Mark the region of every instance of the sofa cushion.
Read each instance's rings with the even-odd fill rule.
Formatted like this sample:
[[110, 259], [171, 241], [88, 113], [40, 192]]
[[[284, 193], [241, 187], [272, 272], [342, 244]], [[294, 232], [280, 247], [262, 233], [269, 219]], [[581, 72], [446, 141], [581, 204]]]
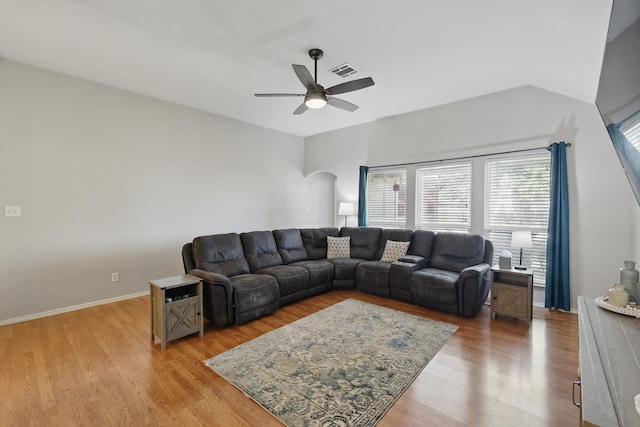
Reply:
[[327, 259], [346, 259], [350, 258], [350, 237], [337, 237], [327, 236]]
[[390, 263], [397, 261], [401, 257], [406, 255], [410, 242], [408, 241], [404, 242], [400, 242], [391, 240], [386, 240], [385, 248], [380, 261]]
[[426, 261], [431, 257], [433, 251], [433, 247], [435, 239], [435, 234], [433, 231], [425, 230], [415, 230], [413, 235], [412, 242], [409, 248], [407, 253], [411, 255], [423, 257]]
[[465, 268], [474, 265], [482, 263], [484, 259], [485, 241], [483, 236], [476, 234], [471, 234], [451, 232], [438, 232], [435, 237], [435, 241], [432, 255], [429, 261], [429, 266], [434, 268], [451, 271], [459, 273]]
[[369, 260], [375, 260], [382, 234], [382, 229], [374, 227], [343, 227], [340, 232], [342, 236], [347, 236], [351, 237], [351, 257]]
[[459, 275], [455, 272], [430, 268], [426, 268], [413, 273], [410, 280], [411, 302], [418, 305], [437, 309], [454, 313], [458, 313], [458, 293], [457, 282]]
[[304, 260], [289, 264], [292, 266], [299, 266], [305, 268], [309, 274], [309, 288], [312, 288], [323, 285], [328, 285], [332, 284], [334, 277], [334, 266], [329, 260]]
[[328, 227], [326, 228], [316, 228], [300, 229], [300, 233], [303, 241], [304, 247], [307, 253], [308, 259], [314, 260], [319, 259], [327, 259], [327, 236], [337, 237], [339, 236], [339, 232], [337, 228], [332, 228]]
[[257, 270], [256, 273], [261, 274], [265, 274], [273, 276], [277, 280], [280, 298], [281, 298], [287, 295], [306, 290], [309, 285], [309, 272], [304, 268], [299, 266], [285, 265], [274, 265]]
[[273, 233], [276, 243], [277, 249], [281, 256], [283, 263], [287, 264], [308, 259], [307, 253], [305, 249], [300, 231], [297, 229], [282, 229], [280, 230], [274, 230]]
[[380, 296], [386, 297], [390, 297], [389, 274], [391, 266], [391, 262], [378, 261], [372, 260], [374, 261], [362, 261], [356, 266], [355, 279], [357, 289]]
[[249, 273], [249, 265], [244, 255], [243, 248], [240, 237], [237, 233], [229, 233], [227, 234], [221, 234], [196, 237], [193, 241], [192, 247], [195, 267], [203, 270], [221, 274], [228, 277]]
[[240, 236], [244, 249], [244, 253], [250, 268], [251, 272], [255, 272], [266, 267], [277, 265], [281, 265], [283, 262], [276, 245], [275, 239], [271, 231], [252, 231], [254, 232], [241, 233]]
[[352, 287], [355, 283], [355, 273], [357, 265], [365, 260], [353, 258], [348, 259], [331, 259], [330, 261], [334, 266], [334, 287], [336, 284], [336, 282], [349, 283]]

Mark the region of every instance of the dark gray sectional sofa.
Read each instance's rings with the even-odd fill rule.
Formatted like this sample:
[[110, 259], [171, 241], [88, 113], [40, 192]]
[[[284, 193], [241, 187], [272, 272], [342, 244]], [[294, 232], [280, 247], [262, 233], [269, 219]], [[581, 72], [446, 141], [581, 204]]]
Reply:
[[[197, 237], [181, 249], [185, 272], [203, 278], [204, 316], [218, 327], [242, 324], [272, 313], [282, 306], [333, 289], [357, 289], [369, 293], [466, 316], [475, 316], [486, 300], [490, 286], [490, 269], [494, 246], [481, 235], [421, 230], [384, 229], [371, 227], [345, 227], [341, 229], [328, 228], [287, 229], [220, 234]], [[327, 259], [327, 236], [350, 238], [350, 257], [341, 259]], [[407, 253], [394, 262], [381, 262], [387, 241], [410, 242]]]

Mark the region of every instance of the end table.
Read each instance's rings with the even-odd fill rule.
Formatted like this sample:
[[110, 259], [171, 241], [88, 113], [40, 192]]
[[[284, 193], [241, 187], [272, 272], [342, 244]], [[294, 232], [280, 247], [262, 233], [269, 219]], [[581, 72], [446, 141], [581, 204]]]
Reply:
[[151, 317], [151, 341], [157, 338], [161, 340], [162, 350], [166, 350], [166, 342], [198, 332], [201, 337], [203, 333], [203, 323], [202, 314], [203, 310], [202, 289], [202, 281], [199, 277], [187, 274], [160, 279], [150, 281]]
[[525, 320], [529, 325], [532, 319], [533, 281], [533, 270], [502, 269], [497, 267], [492, 267], [491, 294], [491, 317], [495, 318], [498, 314], [506, 316]]

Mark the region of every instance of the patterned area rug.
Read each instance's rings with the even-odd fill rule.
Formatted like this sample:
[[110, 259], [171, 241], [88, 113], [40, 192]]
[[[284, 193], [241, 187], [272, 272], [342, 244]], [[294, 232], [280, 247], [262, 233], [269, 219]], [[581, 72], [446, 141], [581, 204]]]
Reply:
[[458, 327], [352, 299], [348, 299], [255, 339], [205, 361], [207, 365], [229, 381], [288, 426], [374, 426], [453, 334]]

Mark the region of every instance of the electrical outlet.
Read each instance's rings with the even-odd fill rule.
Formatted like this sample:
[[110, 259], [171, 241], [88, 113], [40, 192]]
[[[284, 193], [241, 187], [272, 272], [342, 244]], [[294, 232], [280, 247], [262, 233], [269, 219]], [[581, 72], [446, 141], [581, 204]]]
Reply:
[[5, 206], [5, 216], [10, 217], [20, 217], [21, 215], [21, 206]]
[[113, 272], [111, 278], [112, 282], [114, 282], [114, 283], [119, 281], [119, 272]]

